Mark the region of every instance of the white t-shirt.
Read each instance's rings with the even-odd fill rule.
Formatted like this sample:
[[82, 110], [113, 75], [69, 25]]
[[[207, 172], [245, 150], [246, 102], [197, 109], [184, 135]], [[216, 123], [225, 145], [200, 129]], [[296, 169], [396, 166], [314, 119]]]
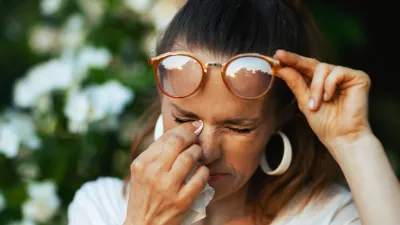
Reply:
[[[76, 192], [75, 196], [68, 209], [68, 225], [122, 225], [125, 219], [128, 199], [122, 196], [123, 185], [123, 181], [117, 178], [105, 177], [101, 177], [94, 181], [87, 182]], [[309, 202], [307, 206], [299, 213], [296, 208], [300, 206], [297, 201], [293, 201], [287, 207], [274, 221], [271, 225], [361, 225], [356, 206], [353, 201], [351, 193], [344, 187], [338, 185], [334, 185], [321, 196]]]

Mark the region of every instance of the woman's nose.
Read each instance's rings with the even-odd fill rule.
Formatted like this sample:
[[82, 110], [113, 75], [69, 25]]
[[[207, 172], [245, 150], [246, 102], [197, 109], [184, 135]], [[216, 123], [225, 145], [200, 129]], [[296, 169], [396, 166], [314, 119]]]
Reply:
[[216, 160], [220, 157], [222, 152], [221, 147], [219, 143], [219, 136], [217, 135], [216, 134], [214, 129], [206, 125], [204, 125], [203, 129], [199, 136], [199, 144], [203, 151], [203, 158], [201, 162], [203, 164], [208, 164]]

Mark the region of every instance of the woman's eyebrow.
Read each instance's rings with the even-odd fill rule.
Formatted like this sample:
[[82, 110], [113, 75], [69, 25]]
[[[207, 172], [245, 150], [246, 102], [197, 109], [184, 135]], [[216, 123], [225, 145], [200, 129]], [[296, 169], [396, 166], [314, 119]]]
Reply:
[[176, 111], [183, 116], [188, 117], [199, 119], [199, 115], [198, 117], [195, 113], [188, 111], [187, 111], [179, 107], [173, 103], [171, 103], [172, 106], [175, 110]]
[[[222, 124], [241, 125], [251, 125], [255, 124], [260, 121], [260, 117], [248, 118], [250, 117], [239, 117], [237, 118], [227, 119], [217, 122], [218, 124]], [[191, 117], [189, 118], [199, 119], [200, 117], [194, 113], [183, 109], [176, 105], [172, 103], [171, 102], [172, 107], [181, 115], [185, 117]]]
[[255, 117], [257, 118], [242, 118], [228, 119], [223, 121], [222, 123], [226, 124], [246, 126], [253, 125], [257, 123], [260, 120], [259, 117]]

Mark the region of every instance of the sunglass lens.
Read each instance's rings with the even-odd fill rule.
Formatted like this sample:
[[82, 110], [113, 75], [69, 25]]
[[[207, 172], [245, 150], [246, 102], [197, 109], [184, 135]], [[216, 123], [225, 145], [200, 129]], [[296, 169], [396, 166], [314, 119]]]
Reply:
[[239, 58], [233, 61], [227, 66], [225, 80], [229, 88], [237, 95], [244, 98], [255, 98], [261, 96], [267, 92], [272, 82], [272, 69], [270, 64], [265, 60], [261, 58], [248, 56], [250, 57], [245, 57]]
[[157, 73], [159, 85], [168, 95], [176, 97], [183, 97], [187, 96], [191, 94], [197, 89], [201, 82], [203, 70], [199, 62], [192, 58], [187, 56], [169, 56], [160, 63], [158, 67], [158, 73]]

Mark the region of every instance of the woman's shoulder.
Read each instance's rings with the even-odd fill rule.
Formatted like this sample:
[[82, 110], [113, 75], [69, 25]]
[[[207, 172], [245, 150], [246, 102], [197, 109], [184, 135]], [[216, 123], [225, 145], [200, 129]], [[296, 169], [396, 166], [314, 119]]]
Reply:
[[305, 224], [309, 225], [313, 224], [324, 225], [340, 225], [347, 224], [356, 225], [360, 224], [358, 211], [353, 199], [352, 194], [348, 188], [342, 185], [334, 184], [324, 189], [323, 191], [316, 195], [311, 195], [310, 199], [306, 205], [304, 205], [304, 201], [310, 196], [310, 192], [307, 189], [296, 197], [292, 201], [277, 218], [273, 225], [290, 224], [302, 225]]
[[68, 215], [69, 225], [82, 224], [122, 224], [125, 217], [126, 211], [127, 199], [123, 195], [123, 180], [112, 177], [100, 177], [95, 180], [89, 181], [85, 183], [77, 190], [73, 199], [68, 208]]

